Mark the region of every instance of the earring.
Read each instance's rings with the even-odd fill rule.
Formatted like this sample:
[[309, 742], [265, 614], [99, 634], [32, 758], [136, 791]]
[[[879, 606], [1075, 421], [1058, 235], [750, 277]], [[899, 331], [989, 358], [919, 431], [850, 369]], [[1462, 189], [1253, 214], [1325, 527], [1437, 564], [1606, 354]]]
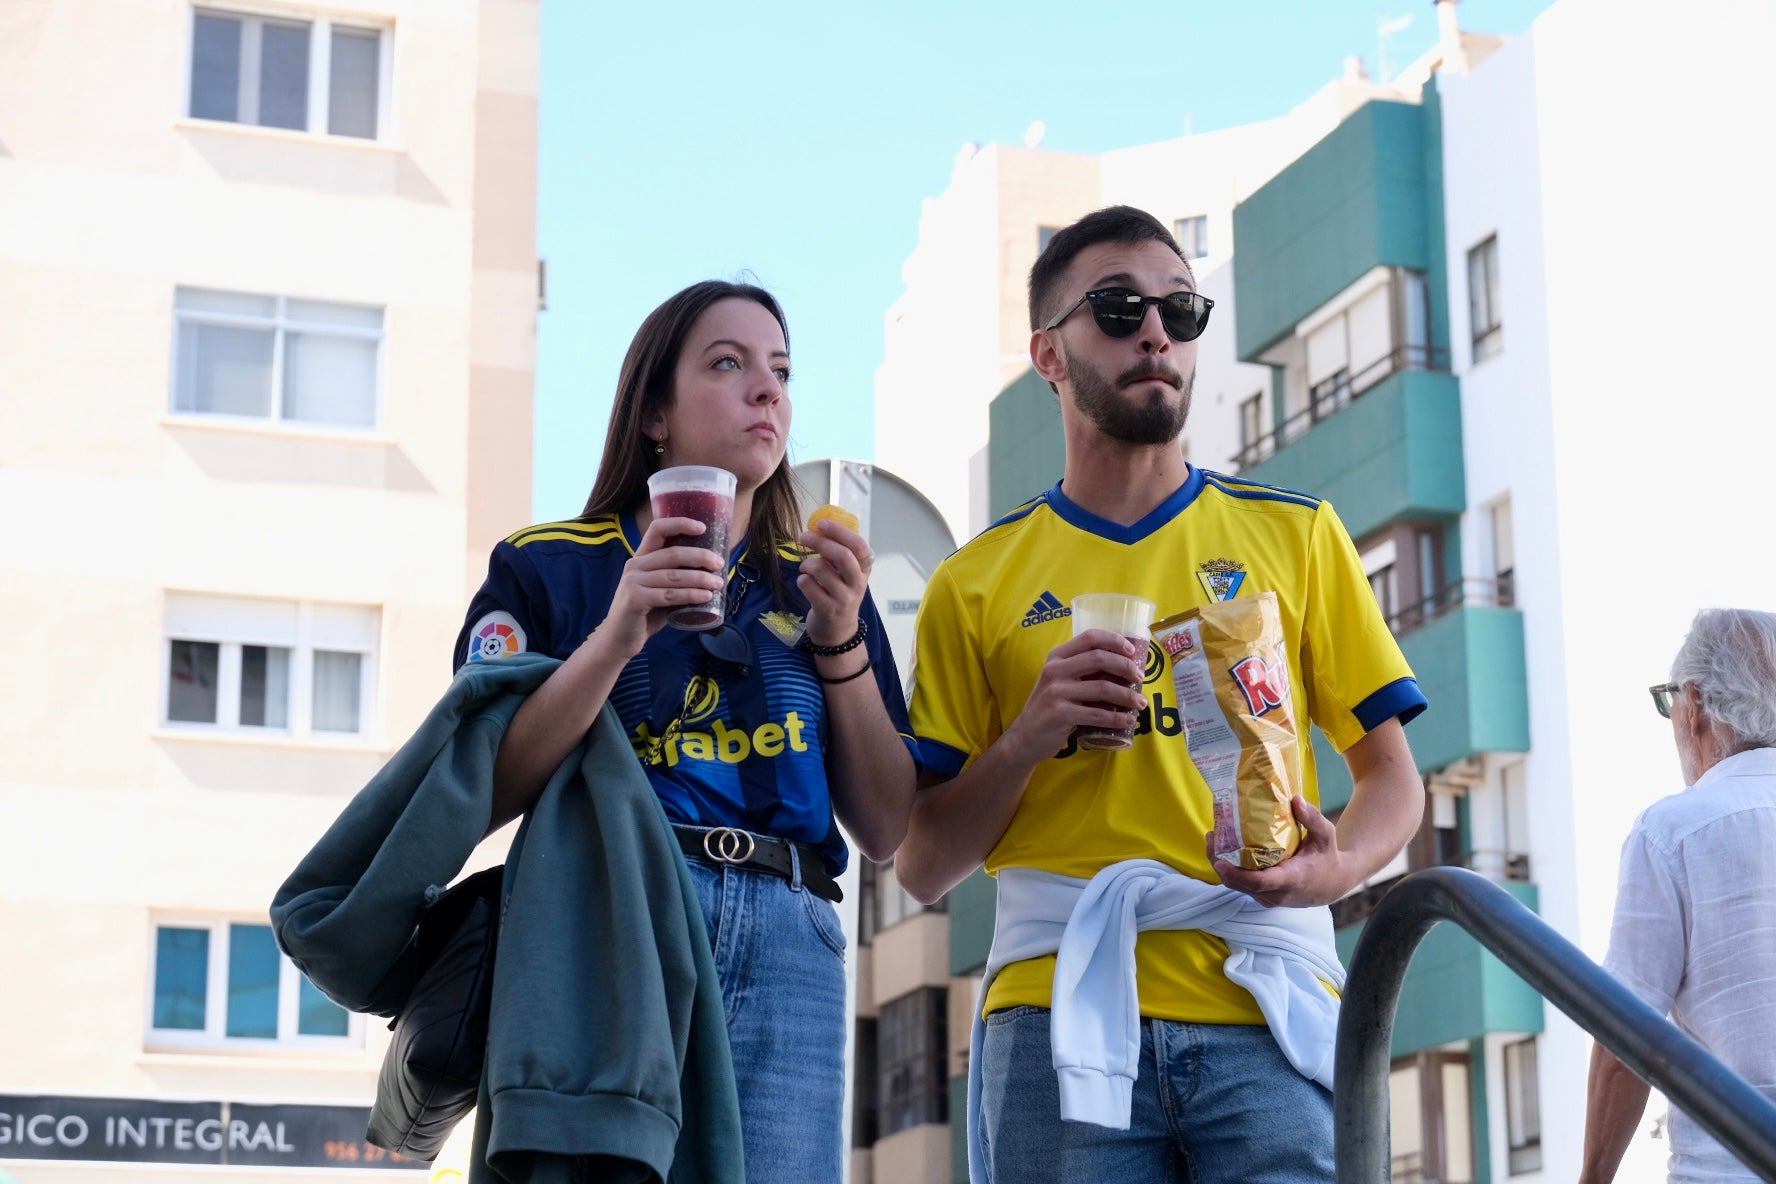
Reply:
[[654, 452], [658, 455], [663, 455], [665, 451], [665, 446], [663, 442], [656, 442], [654, 446]]

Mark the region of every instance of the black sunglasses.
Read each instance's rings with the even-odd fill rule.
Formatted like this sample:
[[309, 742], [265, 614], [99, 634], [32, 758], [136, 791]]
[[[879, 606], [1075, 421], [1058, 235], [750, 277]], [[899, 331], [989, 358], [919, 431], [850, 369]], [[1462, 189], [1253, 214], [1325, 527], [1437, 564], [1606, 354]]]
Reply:
[[1144, 320], [1147, 305], [1158, 306], [1162, 328], [1172, 340], [1182, 343], [1197, 339], [1206, 328], [1214, 301], [1196, 292], [1180, 291], [1163, 296], [1144, 296], [1125, 288], [1113, 287], [1088, 292], [1057, 315], [1044, 327], [1045, 331], [1054, 329], [1083, 304], [1090, 303], [1096, 325], [1108, 336], [1119, 339], [1135, 335]]
[[728, 584], [723, 622], [718, 627], [698, 633], [698, 641], [706, 655], [737, 668], [739, 678], [749, 677], [754, 658], [752, 647], [744, 632], [732, 623], [753, 581], [747, 566], [737, 564]]
[[1669, 719], [1672, 704], [1676, 695], [1681, 689], [1680, 684], [1672, 683], [1653, 686], [1649, 688], [1656, 710], [1661, 717]]
[[749, 677], [754, 657], [751, 645], [742, 630], [725, 620], [720, 626], [697, 634], [699, 643], [706, 655], [736, 668], [740, 678]]

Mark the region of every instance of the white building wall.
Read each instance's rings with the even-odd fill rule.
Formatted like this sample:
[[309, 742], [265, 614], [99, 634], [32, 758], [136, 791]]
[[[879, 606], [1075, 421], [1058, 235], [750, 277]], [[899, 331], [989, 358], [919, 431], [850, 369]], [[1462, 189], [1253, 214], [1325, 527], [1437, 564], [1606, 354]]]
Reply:
[[[1530, 852], [1544, 917], [1598, 960], [1606, 953], [1619, 847], [1636, 813], [1681, 785], [1669, 729], [1652, 714], [1644, 687], [1663, 680], [1693, 612], [1707, 605], [1770, 606], [1776, 559], [1747, 533], [1746, 509], [1766, 502], [1765, 455], [1776, 413], [1744, 350], [1760, 340], [1763, 319], [1750, 285], [1776, 265], [1776, 238], [1755, 194], [1759, 157], [1733, 128], [1767, 123], [1773, 104], [1754, 80], [1776, 16], [1766, 4], [1724, 4], [1674, 22], [1631, 20], [1600, 0], [1562, 0], [1536, 21], [1531, 35], [1506, 45], [1467, 77], [1442, 74], [1450, 326], [1463, 392], [1470, 559], [1483, 550], [1484, 506], [1508, 495], [1514, 508], [1516, 593], [1525, 618], [1533, 751], [1527, 757]], [[1572, 1179], [1580, 1163], [1588, 1037], [1551, 1008], [1540, 1058], [1544, 1170], [1524, 1181]], [[1466, 252], [1494, 232], [1498, 235], [1504, 351], [1475, 367], [1470, 359]], [[1663, 1145], [1641, 1136], [1619, 1180], [1663, 1179]], [[1502, 1097], [1494, 1095], [1492, 1163], [1503, 1179]]]
[[[276, 10], [393, 28], [387, 134], [371, 141], [185, 119], [193, 6], [180, 0], [24, 0], [0, 13], [0, 615], [29, 640], [0, 707], [0, 1094], [368, 1105], [387, 1032], [370, 1020], [357, 1050], [169, 1049], [148, 1036], [154, 922], [177, 916], [264, 923], [272, 894], [308, 847], [423, 716], [448, 683], [450, 646], [488, 547], [528, 513], [535, 294], [536, 5], [525, 0], [385, 0]], [[176, 593], [371, 606], [378, 618], [367, 732], [351, 736], [234, 733], [162, 726], [167, 598]], [[383, 307], [379, 423], [365, 432], [170, 414], [175, 290], [183, 285]], [[61, 1166], [7, 1161], [3, 1172], [21, 1181], [266, 1178], [266, 1172], [147, 1165]], [[271, 1176], [342, 1179], [361, 1172], [284, 1170]]]
[[[940, 197], [926, 201], [921, 215], [919, 244], [903, 266], [904, 293], [886, 317], [884, 360], [876, 381], [876, 459], [930, 497], [958, 539], [967, 539], [987, 524], [985, 498], [970, 495], [976, 483], [972, 459], [984, 450], [988, 436], [988, 408], [993, 397], [1028, 366], [1027, 274], [1037, 255], [1038, 227], [1066, 225], [1098, 204], [1098, 163], [1095, 158], [992, 144], [983, 148], [969, 143], [959, 153], [949, 188]], [[957, 309], [975, 309], [973, 316], [957, 316]]]

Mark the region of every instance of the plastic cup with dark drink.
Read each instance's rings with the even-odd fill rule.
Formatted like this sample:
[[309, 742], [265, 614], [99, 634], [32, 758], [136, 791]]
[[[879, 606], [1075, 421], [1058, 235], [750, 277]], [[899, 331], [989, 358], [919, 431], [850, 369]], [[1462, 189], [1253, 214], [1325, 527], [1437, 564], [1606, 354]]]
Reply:
[[[666, 468], [651, 475], [648, 481], [652, 511], [655, 518], [680, 517], [702, 521], [706, 529], [701, 535], [683, 535], [667, 538], [664, 545], [694, 547], [714, 552], [725, 562], [730, 548], [736, 476], [725, 469], [706, 466], [678, 466]], [[723, 624], [725, 599], [720, 591], [711, 593], [709, 601], [677, 607], [667, 618], [668, 625], [687, 630], [709, 630]]]
[[[1074, 637], [1090, 629], [1103, 629], [1122, 635], [1132, 641], [1143, 656], [1149, 642], [1149, 627], [1154, 619], [1156, 606], [1153, 602], [1134, 596], [1116, 593], [1089, 593], [1074, 597], [1070, 606]], [[1075, 741], [1081, 750], [1121, 750], [1132, 746], [1136, 726], [1135, 717], [1124, 727], [1080, 727], [1075, 730]], [[1105, 673], [1088, 676], [1094, 680], [1119, 681], [1115, 676]], [[1093, 705], [1108, 710], [1125, 710], [1120, 704], [1098, 703]], [[1138, 690], [1139, 681], [1125, 685]]]

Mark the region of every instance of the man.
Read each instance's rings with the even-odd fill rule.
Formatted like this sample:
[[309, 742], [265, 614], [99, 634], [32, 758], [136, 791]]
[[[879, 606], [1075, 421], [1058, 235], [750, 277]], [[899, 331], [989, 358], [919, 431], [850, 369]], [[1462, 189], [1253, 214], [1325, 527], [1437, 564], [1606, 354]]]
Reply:
[[[982, 863], [1000, 878], [996, 952], [1007, 944], [1010, 880], [1032, 868], [1043, 886], [1076, 884], [1135, 858], [1151, 882], [1221, 894], [1258, 918], [1307, 919], [1330, 951], [1329, 904], [1384, 866], [1417, 830], [1424, 793], [1401, 727], [1426, 703], [1381, 615], [1351, 541], [1325, 501], [1190, 467], [1177, 444], [1189, 409], [1197, 346], [1210, 309], [1169, 232], [1146, 212], [1112, 206], [1056, 233], [1029, 276], [1033, 368], [1057, 390], [1067, 447], [1063, 482], [999, 521], [943, 563], [928, 584], [918, 626], [912, 716], [925, 768], [896, 875], [917, 898], [931, 903]], [[1228, 978], [1229, 944], [1204, 928], [1144, 927], [1117, 972], [1140, 1009], [1126, 1011], [1129, 1071], [1088, 1085], [1082, 1102], [1064, 1087], [1092, 1074], [1053, 1064], [1049, 1015], [1056, 957], [1022, 957], [994, 975], [985, 995], [973, 1163], [996, 1183], [1111, 1180], [1292, 1181], [1332, 1177], [1330, 1092], [1284, 1053], [1254, 994]], [[1210, 861], [1211, 793], [1189, 758], [1166, 652], [1096, 629], [1071, 640], [1066, 605], [1081, 592], [1121, 592], [1155, 601], [1158, 616], [1268, 590], [1278, 593], [1287, 646], [1287, 693], [1299, 724], [1306, 799], [1292, 803], [1306, 834], [1296, 855], [1262, 872]], [[1336, 826], [1319, 813], [1306, 720], [1319, 723], [1350, 766], [1356, 790]], [[1077, 727], [1124, 727], [1138, 719], [1133, 747], [1119, 752], [1080, 751], [1070, 738]], [[1336, 1015], [1319, 972], [1307, 978], [1323, 1015]], [[1329, 1032], [1321, 1078], [1330, 1081]]]
[[[1737, 1073], [1776, 1101], [1776, 613], [1716, 609], [1698, 614], [1674, 662], [1669, 683], [1651, 688], [1657, 710], [1670, 721], [1687, 790], [1654, 803], [1637, 819], [1623, 848], [1616, 909], [1605, 967], [1652, 1008], [1664, 1014]], [[1605, 1184], [1613, 1178], [1646, 1105], [1649, 1087], [1599, 1044], [1592, 1051], [1581, 1184]], [[1672, 1109], [1668, 1178], [1675, 1184], [1756, 1180], [1754, 1174], [1680, 1110]]]

